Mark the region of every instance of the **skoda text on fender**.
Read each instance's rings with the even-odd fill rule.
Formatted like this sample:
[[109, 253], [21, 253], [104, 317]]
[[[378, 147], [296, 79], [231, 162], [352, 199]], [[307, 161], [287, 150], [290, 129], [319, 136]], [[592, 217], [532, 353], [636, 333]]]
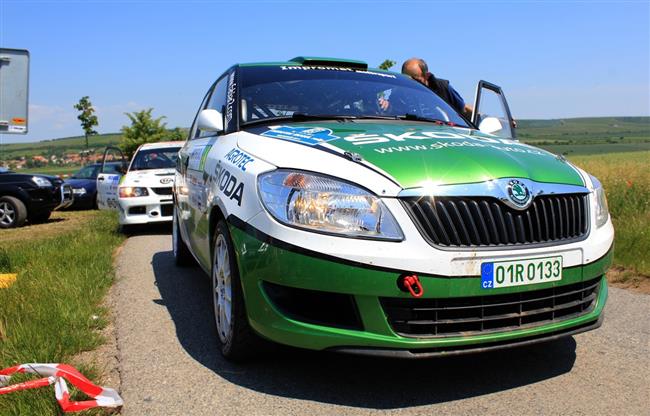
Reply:
[[[613, 228], [600, 182], [561, 157], [517, 141], [507, 105], [500, 87], [480, 81], [472, 121], [463, 118], [427, 88], [401, 74], [369, 69], [364, 62], [302, 57], [279, 63], [233, 65], [212, 85], [200, 106], [179, 158], [174, 186], [173, 247], [178, 265], [195, 260], [211, 278], [215, 323], [224, 356], [240, 360], [251, 354], [260, 338], [307, 349], [406, 357], [423, 357], [481, 351], [545, 341], [597, 328], [601, 323], [608, 290], [604, 275], [612, 260]], [[379, 106], [379, 97], [391, 103], [386, 110]], [[496, 111], [485, 104], [497, 102]]]

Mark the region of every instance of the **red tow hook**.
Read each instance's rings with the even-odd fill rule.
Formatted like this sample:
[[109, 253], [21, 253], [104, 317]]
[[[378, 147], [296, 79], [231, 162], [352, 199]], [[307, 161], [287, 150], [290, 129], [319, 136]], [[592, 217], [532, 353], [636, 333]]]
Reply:
[[411, 275], [402, 275], [398, 281], [398, 285], [401, 290], [408, 291], [412, 296], [417, 298], [422, 296], [424, 292], [420, 281], [416, 274]]

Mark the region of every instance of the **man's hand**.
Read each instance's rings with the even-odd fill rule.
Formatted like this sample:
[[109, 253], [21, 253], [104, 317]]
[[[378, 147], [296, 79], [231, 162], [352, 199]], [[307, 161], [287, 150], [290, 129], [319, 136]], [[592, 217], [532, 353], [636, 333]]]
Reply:
[[390, 106], [390, 102], [383, 97], [379, 97], [378, 102], [378, 104], [381, 110], [383, 111], [387, 111]]
[[465, 104], [464, 108], [463, 109], [464, 115], [470, 120], [471, 120], [474, 109], [473, 108], [471, 105]]

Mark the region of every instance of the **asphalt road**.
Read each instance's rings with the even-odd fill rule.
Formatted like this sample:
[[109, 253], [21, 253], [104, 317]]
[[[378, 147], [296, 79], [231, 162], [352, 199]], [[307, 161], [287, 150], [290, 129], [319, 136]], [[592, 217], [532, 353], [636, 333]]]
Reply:
[[612, 288], [603, 326], [598, 330], [541, 345], [476, 355], [417, 361], [377, 359], [279, 348], [246, 365], [234, 365], [225, 361], [216, 350], [217, 336], [213, 329], [209, 281], [199, 268], [180, 269], [175, 267], [171, 250], [171, 236], [160, 233], [129, 237], [118, 258], [118, 279], [113, 301], [120, 363], [121, 390], [125, 403], [123, 415], [228, 415], [365, 414], [378, 413], [408, 415], [478, 414], [512, 415], [533, 414], [583, 414], [650, 415], [650, 296]]

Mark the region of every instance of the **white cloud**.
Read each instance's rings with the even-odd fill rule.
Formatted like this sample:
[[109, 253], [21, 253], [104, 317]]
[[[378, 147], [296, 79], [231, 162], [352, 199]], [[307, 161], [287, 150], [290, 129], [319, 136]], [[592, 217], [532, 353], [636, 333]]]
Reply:
[[35, 104], [29, 104], [29, 110], [28, 119], [30, 123], [45, 124], [43, 125], [49, 124], [53, 126], [66, 126], [76, 122], [76, 115], [72, 109], [65, 109], [60, 106], [54, 106]]

